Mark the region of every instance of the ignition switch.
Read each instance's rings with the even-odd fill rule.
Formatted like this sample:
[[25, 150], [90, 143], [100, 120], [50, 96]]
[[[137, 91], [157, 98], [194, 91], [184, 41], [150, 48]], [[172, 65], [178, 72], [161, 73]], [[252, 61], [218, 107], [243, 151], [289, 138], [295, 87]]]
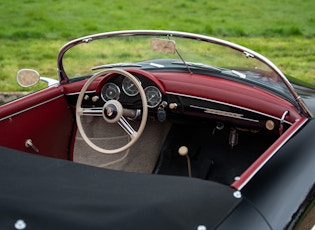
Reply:
[[165, 107], [167, 106], [167, 102], [165, 101], [163, 101], [160, 105], [157, 112], [157, 117], [160, 122], [164, 122], [166, 120], [166, 116]]

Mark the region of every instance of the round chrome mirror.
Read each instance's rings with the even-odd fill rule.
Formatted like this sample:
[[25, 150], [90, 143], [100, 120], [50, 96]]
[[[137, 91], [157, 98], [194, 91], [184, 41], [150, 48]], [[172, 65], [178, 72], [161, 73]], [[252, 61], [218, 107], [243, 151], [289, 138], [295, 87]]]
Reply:
[[29, 87], [35, 85], [39, 82], [40, 78], [40, 74], [36, 71], [31, 69], [22, 69], [17, 72], [17, 81], [20, 86], [25, 87]]

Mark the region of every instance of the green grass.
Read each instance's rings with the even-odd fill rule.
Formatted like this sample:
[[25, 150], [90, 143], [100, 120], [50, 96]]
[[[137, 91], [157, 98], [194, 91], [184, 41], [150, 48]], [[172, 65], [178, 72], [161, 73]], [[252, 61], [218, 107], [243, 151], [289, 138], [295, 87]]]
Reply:
[[14, 0], [1, 2], [0, 27], [0, 78], [1, 82], [0, 91], [23, 91], [15, 82], [16, 72], [21, 68], [32, 68], [37, 70], [44, 76], [56, 78], [56, 57], [60, 47], [69, 40], [90, 34], [114, 30], [137, 29], [155, 29], [178, 30], [215, 36], [239, 43], [261, 53], [272, 60], [282, 71], [299, 79], [313, 83], [315, 79], [315, 23], [314, 4], [313, 0], [298, 1], [294, 0], [267, 0], [258, 2], [253, 0], [240, 0], [236, 1], [228, 0], [215, 1], [197, 0], [175, 0], [171, 1], [163, 0], [158, 1], [144, 0], [131, 1], [119, 0], [112, 0], [108, 1], [94, 0], [85, 1], [71, 0], [64, 1], [60, 0]]

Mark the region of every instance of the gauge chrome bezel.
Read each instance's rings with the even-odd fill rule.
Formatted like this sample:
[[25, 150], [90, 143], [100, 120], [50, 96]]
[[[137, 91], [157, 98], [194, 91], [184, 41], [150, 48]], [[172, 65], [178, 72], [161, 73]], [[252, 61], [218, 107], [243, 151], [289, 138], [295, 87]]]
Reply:
[[[147, 106], [150, 108], [154, 108], [156, 107], [161, 103], [162, 99], [162, 94], [160, 90], [155, 86], [149, 86], [144, 89], [147, 100]], [[153, 104], [150, 104], [151, 101], [147, 94], [149, 92], [154, 92], [157, 96], [157, 100], [156, 98]]]
[[[122, 88], [124, 93], [129, 96], [136, 96], [139, 92], [139, 90], [135, 85], [129, 78], [125, 77], [122, 82]], [[135, 77], [138, 81], [141, 85], [141, 81], [136, 77]], [[133, 91], [135, 90], [131, 88], [135, 87], [136, 92]], [[132, 86], [130, 85], [133, 84]], [[131, 89], [132, 91], [129, 90]]]
[[[120, 96], [121, 91], [120, 90], [119, 86], [118, 86], [114, 83], [110, 83], [112, 82], [108, 83], [107, 83], [102, 87], [101, 92], [101, 97], [105, 102], [109, 100], [118, 100]], [[115, 95], [111, 97], [108, 97], [107, 94], [107, 90], [111, 89], [108, 87], [112, 87], [112, 89], [116, 90]]]

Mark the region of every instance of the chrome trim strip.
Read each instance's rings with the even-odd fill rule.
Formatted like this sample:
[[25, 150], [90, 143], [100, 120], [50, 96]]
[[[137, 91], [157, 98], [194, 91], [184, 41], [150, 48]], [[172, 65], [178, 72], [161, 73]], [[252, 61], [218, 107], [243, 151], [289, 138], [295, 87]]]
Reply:
[[[80, 92], [76, 92], [74, 93], [68, 93], [64, 94], [67, 96], [78, 95], [80, 94]], [[94, 91], [87, 91], [84, 93], [96, 93], [95, 89]]]
[[48, 103], [59, 98], [65, 96], [62, 94], [58, 96], [50, 99], [43, 102], [30, 107], [25, 109], [12, 114], [2, 118], [0, 118], [0, 122], [4, 120], [9, 119], [20, 114], [35, 108]]
[[[177, 96], [182, 96], [184, 97], [196, 99], [206, 101], [213, 102], [215, 103], [224, 105], [240, 109], [255, 113], [261, 115], [271, 118], [276, 120], [281, 121], [281, 118], [280, 118], [267, 114], [254, 110], [243, 107], [228, 103], [223, 102], [210, 99], [194, 96], [192, 96], [184, 94], [177, 93], [171, 92], [166, 92], [166, 94], [169, 94]], [[285, 123], [292, 125], [292, 123], [287, 121], [282, 121]], [[191, 104], [190, 106], [192, 106]]]
[[204, 110], [204, 113], [206, 113], [218, 115], [228, 117], [235, 118], [237, 119], [250, 121], [255, 122], [259, 122], [259, 120], [250, 119], [245, 117], [244, 116], [243, 114], [239, 114], [225, 111], [221, 110], [212, 109], [208, 108], [202, 107], [191, 105], [190, 106], [190, 107], [198, 109]]

